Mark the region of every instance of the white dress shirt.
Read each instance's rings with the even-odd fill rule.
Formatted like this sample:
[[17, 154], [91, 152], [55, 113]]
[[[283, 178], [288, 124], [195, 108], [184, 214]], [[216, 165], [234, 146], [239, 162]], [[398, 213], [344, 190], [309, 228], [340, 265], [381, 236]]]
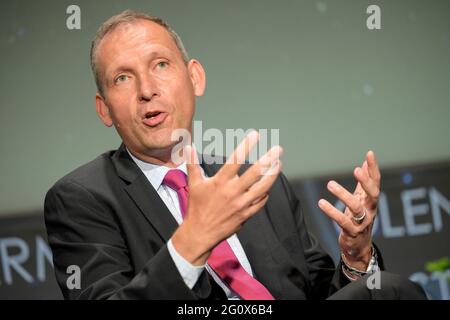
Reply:
[[[133, 160], [142, 171], [161, 198], [179, 225], [183, 222], [177, 192], [162, 183], [166, 174], [171, 168], [144, 162], [132, 155], [128, 148], [127, 150]], [[232, 289], [228, 287], [212, 269], [208, 264], [201, 266], [194, 266], [177, 252], [170, 239], [167, 244], [169, 252], [176, 266], [186, 285], [191, 289], [193, 288], [205, 267], [209, 273], [220, 287], [224, 290], [229, 299], [242, 299]], [[253, 276], [252, 269], [241, 244], [236, 234], [234, 234], [226, 240], [232, 249], [238, 260], [246, 272]], [[185, 162], [177, 168], [187, 174], [187, 167]], [[202, 170], [203, 176], [206, 178], [204, 171]]]

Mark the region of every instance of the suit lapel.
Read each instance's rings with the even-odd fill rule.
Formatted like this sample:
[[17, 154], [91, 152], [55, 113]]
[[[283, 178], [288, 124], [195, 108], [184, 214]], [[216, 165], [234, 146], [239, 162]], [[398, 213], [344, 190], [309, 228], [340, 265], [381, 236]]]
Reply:
[[126, 183], [124, 189], [140, 210], [145, 217], [154, 228], [164, 242], [168, 241], [178, 226], [176, 221], [167, 207], [156, 191], [139, 168], [131, 158], [123, 144], [120, 147], [112, 157], [112, 160], [116, 168], [118, 174]]
[[125, 190], [134, 201], [146, 218], [160, 235], [164, 242], [168, 241], [178, 226], [176, 221], [171, 213], [156, 191], [143, 174], [129, 185], [125, 187]]

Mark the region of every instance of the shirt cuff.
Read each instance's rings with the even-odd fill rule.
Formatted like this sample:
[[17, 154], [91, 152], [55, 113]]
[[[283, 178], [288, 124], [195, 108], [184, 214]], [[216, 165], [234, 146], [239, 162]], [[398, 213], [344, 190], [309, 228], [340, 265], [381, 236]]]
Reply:
[[191, 289], [194, 287], [204, 269], [205, 269], [205, 265], [199, 266], [195, 266], [193, 265], [178, 253], [172, 243], [172, 240], [170, 239], [167, 244], [168, 251], [172, 258], [176, 266], [186, 285]]

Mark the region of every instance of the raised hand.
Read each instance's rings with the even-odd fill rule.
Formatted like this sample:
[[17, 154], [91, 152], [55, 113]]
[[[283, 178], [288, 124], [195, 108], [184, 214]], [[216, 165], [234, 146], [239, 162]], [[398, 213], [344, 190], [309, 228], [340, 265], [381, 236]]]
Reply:
[[325, 199], [320, 199], [318, 203], [320, 209], [338, 224], [341, 228], [341, 232], [339, 236], [339, 244], [348, 264], [360, 270], [365, 270], [370, 262], [372, 242], [372, 228], [377, 212], [380, 189], [381, 174], [373, 151], [369, 151], [362, 166], [354, 169], [354, 176], [358, 183], [353, 193], [351, 193], [338, 183], [332, 180], [328, 182], [327, 186], [328, 190], [332, 193], [346, 205], [345, 211], [343, 213]]
[[238, 176], [238, 171], [252, 149], [257, 143], [259, 139], [257, 132], [251, 132], [239, 145], [215, 176], [206, 179], [202, 176], [195, 149], [188, 145], [185, 150], [189, 160], [187, 165], [188, 171], [188, 181], [189, 195], [187, 213], [183, 222], [172, 237], [172, 243], [177, 250], [186, 260], [195, 265], [201, 265], [205, 263], [211, 251], [216, 245], [236, 232], [242, 225], [246, 221], [261, 209], [268, 200], [268, 191], [280, 173], [282, 164], [279, 159], [283, 151], [281, 147], [277, 146], [273, 147], [255, 163], [248, 168], [243, 175]]

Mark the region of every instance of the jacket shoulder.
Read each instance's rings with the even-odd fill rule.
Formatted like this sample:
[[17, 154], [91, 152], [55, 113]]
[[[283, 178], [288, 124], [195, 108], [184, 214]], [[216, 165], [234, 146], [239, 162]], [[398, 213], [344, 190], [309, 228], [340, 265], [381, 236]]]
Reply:
[[117, 150], [110, 150], [100, 155], [96, 158], [87, 163], [86, 163], [75, 169], [61, 178], [53, 185], [51, 189], [58, 189], [58, 187], [72, 183], [78, 184], [82, 186], [87, 187], [94, 185], [103, 180], [110, 174], [113, 167], [111, 159], [114, 154]]

